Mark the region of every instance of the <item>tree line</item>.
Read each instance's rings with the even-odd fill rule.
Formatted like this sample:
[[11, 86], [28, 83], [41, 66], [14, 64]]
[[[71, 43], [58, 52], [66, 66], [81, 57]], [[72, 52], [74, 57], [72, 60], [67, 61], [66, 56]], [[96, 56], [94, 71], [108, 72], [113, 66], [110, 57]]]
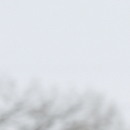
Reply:
[[35, 82], [30, 83], [29, 87], [20, 93], [19, 89], [14, 80], [8, 78], [5, 80], [1, 79], [0, 82], [0, 119], [0, 130], [124, 130], [125, 128], [122, 120], [120, 114], [114, 104], [106, 101], [103, 95], [93, 91], [87, 91], [83, 94], [77, 94], [72, 91], [67, 93], [62, 92], [57, 89], [52, 89], [50, 93], [45, 91], [43, 86]]

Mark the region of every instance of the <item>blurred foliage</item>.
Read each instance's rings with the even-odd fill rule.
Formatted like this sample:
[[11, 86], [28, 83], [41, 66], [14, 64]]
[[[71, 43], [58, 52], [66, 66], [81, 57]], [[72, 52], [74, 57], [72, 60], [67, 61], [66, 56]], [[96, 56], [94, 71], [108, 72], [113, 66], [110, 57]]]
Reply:
[[84, 94], [79, 95], [74, 93], [73, 91], [65, 94], [57, 89], [53, 89], [49, 92], [44, 90], [44, 87], [38, 82], [32, 81], [29, 86], [26, 90], [20, 93], [18, 91], [19, 89], [13, 80], [9, 78], [2, 80], [1, 78], [0, 83], [0, 129], [3, 130], [125, 130], [123, 123], [117, 110], [114, 105], [106, 101], [102, 95], [95, 92], [89, 91]]

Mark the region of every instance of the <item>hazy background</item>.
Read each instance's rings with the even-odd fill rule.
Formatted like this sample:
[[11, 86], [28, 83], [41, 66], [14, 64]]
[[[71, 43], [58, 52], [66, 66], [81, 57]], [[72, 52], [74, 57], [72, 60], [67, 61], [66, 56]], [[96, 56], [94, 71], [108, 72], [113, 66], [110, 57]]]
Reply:
[[85, 88], [90, 86], [100, 91], [102, 91], [117, 102], [122, 110], [123, 114], [128, 122], [130, 119], [130, 101], [129, 103], [130, 95], [129, 93], [130, 89], [130, 63], [129, 59], [130, 53], [130, 12], [130, 1], [126, 0], [110, 0], [106, 1], [102, 0], [98, 1], [94, 0], [22, 0], [0, 0], [0, 69], [1, 75], [7, 74], [13, 77], [22, 85], [32, 77], [37, 78], [41, 78], [45, 84], [61, 84], [61, 87], [67, 87], [64, 84], [72, 85], [78, 87], [81, 91]]

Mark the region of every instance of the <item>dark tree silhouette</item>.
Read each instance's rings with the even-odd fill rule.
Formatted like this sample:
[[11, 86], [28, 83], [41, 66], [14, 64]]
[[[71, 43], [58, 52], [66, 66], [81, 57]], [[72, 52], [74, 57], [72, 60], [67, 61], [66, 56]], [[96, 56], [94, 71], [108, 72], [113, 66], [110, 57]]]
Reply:
[[[120, 118], [120, 116], [117, 110], [114, 105], [106, 102], [101, 95], [95, 92], [90, 92], [89, 90], [86, 94], [80, 95], [76, 95], [72, 92], [65, 95], [64, 93], [59, 92], [54, 89], [50, 93], [51, 96], [47, 96], [50, 94], [48, 92], [44, 91], [43, 87], [37, 83], [33, 81], [25, 92], [24, 90], [22, 94], [18, 92], [19, 89], [15, 83], [12, 79], [7, 79], [3, 81], [3, 78], [0, 82], [0, 107], [0, 129], [3, 130], [59, 130], [124, 130], [123, 123]], [[65, 96], [62, 95], [64, 94]]]

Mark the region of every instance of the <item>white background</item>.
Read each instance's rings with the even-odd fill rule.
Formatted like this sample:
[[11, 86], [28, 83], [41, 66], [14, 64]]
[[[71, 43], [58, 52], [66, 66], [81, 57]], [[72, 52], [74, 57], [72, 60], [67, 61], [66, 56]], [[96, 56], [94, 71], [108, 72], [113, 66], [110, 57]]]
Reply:
[[32, 77], [42, 78], [44, 81], [61, 83], [65, 82], [68, 84], [73, 84], [81, 89], [87, 86], [92, 86], [96, 89], [104, 92], [111, 98], [115, 100], [123, 111], [123, 114], [128, 122], [130, 119], [130, 69], [130, 0], [107, 0], [109, 1], [101, 0], [10, 0], [0, 0], [0, 69], [1, 75], [6, 73], [14, 77], [18, 80], [22, 82]]

